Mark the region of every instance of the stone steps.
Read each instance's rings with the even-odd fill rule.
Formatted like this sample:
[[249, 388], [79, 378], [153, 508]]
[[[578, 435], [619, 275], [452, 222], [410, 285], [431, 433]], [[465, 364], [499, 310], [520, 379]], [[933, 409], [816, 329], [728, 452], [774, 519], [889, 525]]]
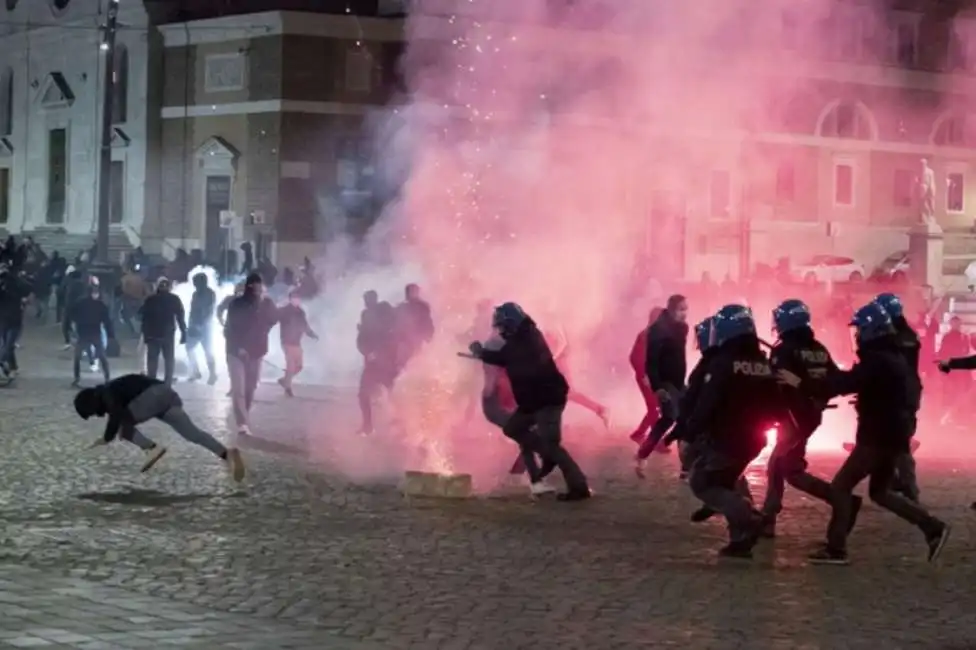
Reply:
[[[69, 233], [59, 228], [40, 228], [16, 234], [17, 237], [31, 236], [48, 256], [55, 251], [70, 261], [78, 254], [89, 249], [93, 245], [95, 237], [94, 233]], [[109, 236], [109, 244], [110, 258], [114, 261], [120, 260], [120, 254], [128, 253], [133, 247], [124, 231], [113, 229]], [[0, 235], [4, 239], [10, 235], [7, 231], [0, 231]]]

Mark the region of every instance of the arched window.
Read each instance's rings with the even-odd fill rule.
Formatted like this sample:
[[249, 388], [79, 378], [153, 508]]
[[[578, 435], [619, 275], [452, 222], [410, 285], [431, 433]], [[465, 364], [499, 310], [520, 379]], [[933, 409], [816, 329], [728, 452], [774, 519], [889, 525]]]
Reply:
[[13, 69], [7, 66], [0, 74], [0, 136], [11, 136], [13, 129], [13, 112], [14, 100]]
[[112, 112], [112, 124], [121, 124], [127, 122], [128, 86], [129, 60], [127, 50], [124, 45], [118, 44], [114, 48], [113, 63]]
[[873, 118], [867, 108], [858, 102], [848, 101], [839, 101], [828, 106], [818, 123], [818, 135], [825, 137], [864, 140], [874, 140], [874, 125]]
[[974, 135], [974, 124], [972, 115], [962, 113], [951, 113], [939, 119], [936, 123], [932, 139], [933, 144], [940, 146], [962, 147], [973, 146], [976, 142]]

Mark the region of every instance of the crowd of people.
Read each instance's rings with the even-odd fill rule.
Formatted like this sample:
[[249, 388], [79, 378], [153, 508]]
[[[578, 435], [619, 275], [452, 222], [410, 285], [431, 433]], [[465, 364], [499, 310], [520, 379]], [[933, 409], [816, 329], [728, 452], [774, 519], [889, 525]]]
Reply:
[[[938, 558], [949, 536], [950, 526], [929, 514], [920, 503], [912, 445], [921, 401], [921, 339], [906, 318], [904, 303], [892, 293], [883, 293], [848, 314], [846, 321], [854, 336], [855, 362], [843, 369], [815, 333], [811, 307], [801, 299], [782, 301], [771, 310], [776, 343], [768, 344], [759, 335], [752, 309], [741, 304], [726, 304], [694, 327], [694, 338], [701, 356], [689, 374], [687, 360], [688, 298], [678, 293], [669, 297], [665, 307], [654, 311], [643, 337], [643, 353], [634, 362], [638, 383], [659, 417], [646, 419], [630, 438], [639, 445], [636, 457], [638, 475], [643, 475], [645, 458], [661, 444], [678, 443], [683, 474], [702, 505], [691, 517], [700, 522], [720, 513], [728, 522], [730, 539], [721, 556], [748, 559], [759, 540], [775, 536], [784, 488], [788, 484], [832, 506], [825, 542], [808, 557], [813, 564], [847, 564], [846, 542], [863, 502], [852, 491], [867, 478], [871, 500], [917, 527], [925, 538], [930, 562]], [[486, 365], [483, 416], [517, 444], [522, 462], [513, 471], [527, 471], [533, 495], [548, 492], [542, 481], [556, 468], [561, 470], [568, 489], [557, 496], [564, 502], [590, 498], [586, 475], [561, 443], [561, 418], [572, 391], [536, 321], [515, 303], [505, 303], [491, 310], [492, 337], [469, 344], [470, 355]], [[853, 396], [857, 418], [855, 441], [845, 462], [829, 482], [807, 472], [806, 445], [819, 426], [831, 399], [844, 395]], [[767, 444], [767, 433], [772, 426], [779, 431], [768, 464], [767, 494], [761, 506], [755, 504], [742, 474]], [[976, 355], [940, 361], [932, 366], [943, 373], [976, 368]]]
[[[831, 505], [825, 543], [809, 557], [814, 563], [846, 564], [846, 541], [862, 505], [853, 488], [867, 477], [870, 499], [921, 529], [932, 561], [939, 556], [951, 529], [920, 506], [913, 454], [922, 392], [938, 394], [944, 423], [952, 420], [971, 386], [975, 343], [929, 288], [864, 297], [871, 287], [798, 285], [770, 278], [716, 285], [707, 278], [674, 294], [650, 314], [630, 350], [629, 364], [647, 409], [629, 436], [636, 445], [635, 472], [643, 478], [650, 453], [678, 448], [683, 476], [702, 505], [691, 517], [700, 522], [720, 513], [728, 521], [730, 538], [721, 555], [747, 559], [760, 539], [774, 536], [786, 484]], [[105, 297], [84, 253], [70, 264], [56, 253], [49, 257], [27, 237], [19, 244], [11, 237], [0, 251], [0, 368], [9, 379], [17, 375], [16, 347], [30, 304], [42, 321], [53, 298], [66, 345], [73, 347], [73, 386], [80, 387], [82, 357], [101, 370], [104, 384], [79, 391], [74, 404], [80, 417], [109, 417], [100, 445], [120, 437], [145, 451], [147, 472], [167, 451], [140, 433], [136, 425], [156, 417], [188, 441], [205, 447], [223, 461], [237, 481], [245, 476], [242, 455], [195, 426], [174, 389], [176, 344], [186, 344], [191, 382], [205, 379], [197, 355], [202, 351], [210, 386], [217, 382], [215, 328], [222, 326], [234, 419], [239, 436], [251, 435], [250, 411], [273, 329], [277, 324], [286, 366], [279, 382], [288, 397], [303, 366], [302, 339], [316, 337], [301, 303], [319, 285], [307, 260], [300, 281], [287, 269], [280, 275], [263, 260], [265, 278], [245, 254], [244, 279], [222, 304], [204, 272], [189, 276], [193, 256], [178, 255], [166, 275], [149, 273], [147, 260], [138, 248], [129, 257], [114, 296]], [[569, 340], [559, 328], [542, 327], [516, 303], [493, 304], [478, 302], [467, 353], [485, 366], [481, 403], [484, 418], [517, 444], [518, 454], [510, 473], [526, 475], [533, 496], [554, 491], [544, 479], [558, 467], [568, 486], [558, 499], [577, 502], [591, 497], [586, 474], [561, 442], [562, 412], [570, 401], [585, 407], [610, 427], [609, 409], [576, 389], [569, 373]], [[389, 390], [436, 331], [431, 311], [417, 284], [408, 284], [397, 306], [366, 291], [356, 344], [364, 360], [359, 389], [363, 434], [373, 433], [373, 402], [380, 390]], [[857, 418], [855, 441], [842, 468], [828, 481], [807, 472], [805, 450], [832, 398], [852, 394]], [[146, 354], [145, 373], [112, 378], [109, 368], [119, 324], [141, 337]], [[759, 456], [771, 426], [779, 432], [768, 465], [767, 495], [757, 507], [743, 477], [744, 469]], [[772, 344], [763, 339], [752, 310], [772, 312]], [[173, 281], [193, 282], [189, 311], [173, 292]], [[692, 328], [687, 325], [690, 301], [712, 314]], [[688, 337], [692, 338], [701, 356], [689, 370]], [[777, 300], [785, 291], [796, 292], [797, 299]]]

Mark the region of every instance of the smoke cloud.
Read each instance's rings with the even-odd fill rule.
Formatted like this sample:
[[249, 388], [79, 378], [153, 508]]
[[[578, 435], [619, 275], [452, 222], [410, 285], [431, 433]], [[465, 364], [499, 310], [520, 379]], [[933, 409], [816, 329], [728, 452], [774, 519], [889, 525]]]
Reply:
[[[878, 5], [801, 0], [779, 3], [678, 2], [611, 0], [414, 0], [406, 23], [407, 43], [401, 66], [407, 89], [376, 128], [379, 175], [403, 180], [401, 191], [366, 242], [366, 262], [348, 265], [309, 311], [331, 334], [316, 350], [334, 380], [353, 376], [362, 362], [351, 348], [363, 290], [380, 289], [381, 299], [398, 302], [406, 282], [420, 282], [434, 312], [438, 336], [401, 380], [399, 401], [404, 427], [420, 446], [437, 448], [430, 467], [473, 471], [454, 456], [462, 410], [478, 386], [468, 366], [454, 356], [472, 325], [477, 300], [518, 301], [545, 329], [562, 328], [571, 342], [579, 383], [615, 408], [621, 427], [636, 424], [641, 406], [625, 357], [650, 308], [687, 277], [737, 275], [743, 227], [749, 234], [748, 254], [753, 264], [827, 253], [852, 255], [869, 266], [907, 245], [905, 230], [916, 208], [905, 206], [880, 228], [862, 198], [893, 192], [887, 167], [857, 180], [851, 209], [825, 214], [833, 192], [832, 149], [810, 146], [818, 129], [855, 161], [871, 159], [864, 146], [844, 147], [840, 141], [928, 137], [943, 99], [924, 100], [889, 83], [899, 59], [923, 55], [899, 40], [900, 15]], [[571, 447], [604, 448], [607, 438], [592, 438], [596, 420], [570, 415], [591, 433], [570, 440]], [[773, 296], [756, 310], [761, 329], [774, 302], [787, 296]], [[844, 238], [829, 237], [824, 222], [843, 221]], [[906, 152], [898, 165], [916, 171], [919, 156]], [[692, 319], [704, 318], [710, 308], [692, 302]], [[805, 222], [799, 228], [781, 229], [773, 220]], [[812, 167], [820, 170], [818, 182], [803, 174]], [[857, 70], [840, 64], [840, 59], [856, 59]]]

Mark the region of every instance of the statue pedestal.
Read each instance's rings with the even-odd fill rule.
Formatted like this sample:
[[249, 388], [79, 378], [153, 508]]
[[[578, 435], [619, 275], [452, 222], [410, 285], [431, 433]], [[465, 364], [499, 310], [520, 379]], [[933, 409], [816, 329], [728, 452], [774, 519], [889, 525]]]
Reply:
[[909, 232], [909, 256], [910, 260], [909, 275], [912, 282], [915, 286], [928, 285], [933, 287], [935, 294], [940, 295], [943, 291], [943, 283], [944, 233], [937, 223], [932, 221], [913, 226]]

